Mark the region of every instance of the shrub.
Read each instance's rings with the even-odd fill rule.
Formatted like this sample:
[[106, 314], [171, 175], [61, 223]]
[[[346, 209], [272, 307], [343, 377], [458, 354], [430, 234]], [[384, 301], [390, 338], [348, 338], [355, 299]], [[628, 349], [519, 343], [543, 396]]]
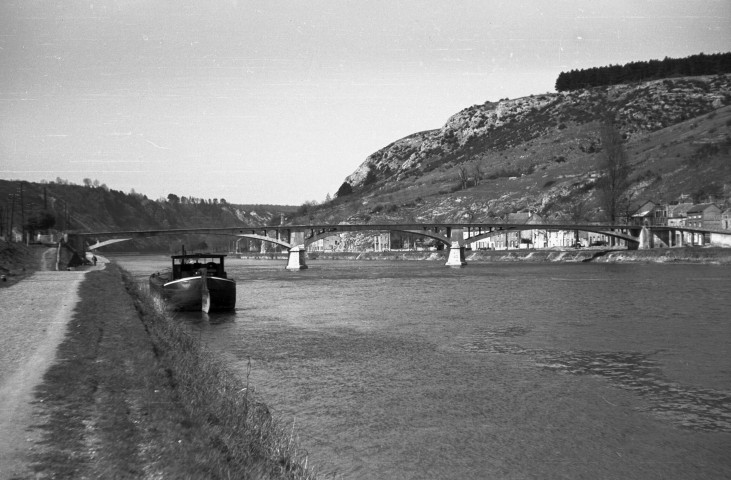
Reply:
[[352, 194], [353, 192], [352, 186], [347, 182], [343, 182], [343, 183], [338, 190], [335, 195], [338, 199], [339, 198]]
[[380, 212], [384, 209], [383, 205], [381, 205], [379, 204], [372, 209], [370, 213], [375, 214]]
[[365, 186], [369, 186], [375, 184], [378, 180], [377, 175], [373, 167], [372, 165], [365, 177], [363, 185]]

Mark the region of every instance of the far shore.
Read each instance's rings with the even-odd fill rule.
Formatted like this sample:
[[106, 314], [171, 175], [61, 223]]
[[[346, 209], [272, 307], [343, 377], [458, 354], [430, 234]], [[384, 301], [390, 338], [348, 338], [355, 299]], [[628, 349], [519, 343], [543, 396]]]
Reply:
[[[466, 263], [513, 262], [529, 262], [533, 263], [550, 262], [578, 263], [585, 262], [608, 263], [674, 263], [697, 264], [731, 264], [731, 248], [712, 247], [695, 247], [661, 248], [638, 250], [597, 248], [563, 249], [466, 250], [465, 255]], [[307, 252], [307, 262], [322, 260], [373, 261], [447, 261], [448, 250], [434, 251], [332, 252]], [[258, 252], [245, 252], [229, 256], [250, 259], [273, 260], [287, 261], [287, 252], [262, 253]]]

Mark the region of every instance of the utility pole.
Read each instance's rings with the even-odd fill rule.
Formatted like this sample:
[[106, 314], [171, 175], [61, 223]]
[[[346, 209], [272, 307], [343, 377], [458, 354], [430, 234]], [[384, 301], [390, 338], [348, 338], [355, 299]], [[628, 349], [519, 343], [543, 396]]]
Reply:
[[25, 242], [25, 215], [24, 204], [23, 187], [23, 183], [21, 180], [20, 185], [20, 196], [21, 218], [21, 242]]
[[62, 222], [62, 231], [65, 231], [66, 229], [66, 220], [65, 213], [66, 203], [64, 200], [60, 200], [62, 201], [64, 206], [64, 210], [62, 212], [60, 225]]
[[11, 194], [12, 199], [12, 203], [10, 219], [9, 232], [9, 236], [11, 243], [13, 240], [13, 221], [14, 217], [15, 201], [15, 195]]

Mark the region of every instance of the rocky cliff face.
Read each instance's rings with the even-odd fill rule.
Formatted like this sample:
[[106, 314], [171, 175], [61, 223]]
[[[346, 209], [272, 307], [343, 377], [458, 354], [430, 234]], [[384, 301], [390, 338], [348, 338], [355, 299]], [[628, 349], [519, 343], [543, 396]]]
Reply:
[[731, 193], [731, 166], [727, 160], [731, 141], [731, 74], [710, 76], [675, 78], [639, 83], [532, 96], [471, 106], [451, 116], [440, 129], [416, 133], [396, 141], [371, 155], [345, 180], [353, 187], [353, 194], [321, 206], [314, 218], [320, 220], [389, 221], [443, 218], [484, 219], [522, 210], [536, 211], [544, 215], [565, 214], [580, 203], [582, 216], [601, 216], [594, 187], [599, 175], [597, 165], [601, 150], [598, 126], [610, 114], [624, 139], [633, 170], [629, 195], [635, 203], [647, 199], [670, 201], [680, 194], [693, 194], [714, 193], [723, 197]]
[[486, 149], [505, 150], [568, 127], [585, 125], [597, 121], [609, 113], [614, 114], [617, 124], [627, 141], [701, 115], [731, 104], [731, 75], [658, 80], [647, 83], [552, 94], [545, 94], [472, 106], [461, 111], [450, 117], [441, 129], [417, 133], [399, 140], [369, 156], [346, 181], [354, 187], [362, 186], [370, 169], [378, 173], [380, 179], [396, 175], [396, 180], [408, 172], [427, 169], [435, 163], [445, 163], [451, 160], [467, 161], [484, 154]]

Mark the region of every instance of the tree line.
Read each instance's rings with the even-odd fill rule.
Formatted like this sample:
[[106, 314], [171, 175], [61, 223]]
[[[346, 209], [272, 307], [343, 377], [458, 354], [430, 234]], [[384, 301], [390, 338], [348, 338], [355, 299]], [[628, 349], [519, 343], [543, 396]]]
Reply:
[[711, 75], [731, 73], [731, 52], [706, 55], [702, 53], [683, 58], [677, 59], [666, 57], [662, 60], [656, 60], [633, 62], [622, 65], [613, 65], [561, 72], [556, 80], [555, 89], [559, 92], [633, 82], [654, 80], [677, 76], [688, 76]]

